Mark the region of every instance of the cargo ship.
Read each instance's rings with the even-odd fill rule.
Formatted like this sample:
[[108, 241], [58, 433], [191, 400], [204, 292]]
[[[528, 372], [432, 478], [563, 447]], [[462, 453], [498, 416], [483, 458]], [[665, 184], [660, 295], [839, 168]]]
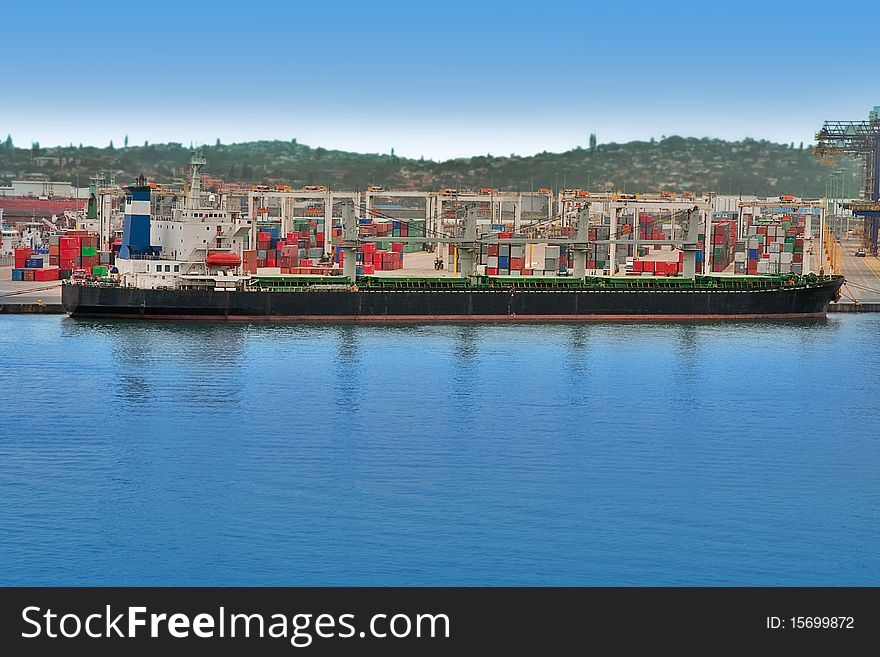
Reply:
[[441, 278], [361, 277], [353, 283], [337, 281], [335, 277], [254, 277], [236, 282], [189, 277], [173, 289], [148, 289], [97, 282], [65, 282], [62, 291], [62, 305], [72, 317], [266, 321], [419, 321], [552, 321], [742, 319], [823, 317], [839, 293], [843, 277], [809, 275], [802, 277], [767, 276], [755, 277], [703, 277], [647, 281], [610, 277], [539, 279], [481, 277], [477, 280]]
[[[482, 244], [500, 243], [497, 234], [477, 234], [476, 212], [467, 211], [455, 235], [406, 239], [456, 244], [461, 275], [421, 277], [358, 275], [355, 265], [358, 246], [372, 239], [360, 235], [353, 202], [343, 207], [341, 249], [343, 266], [329, 275], [244, 273], [241, 256], [244, 243], [254, 244], [256, 221], [220, 207], [204, 205], [201, 201], [199, 171], [205, 159], [194, 155], [192, 180], [184, 205], [164, 217], [151, 218], [150, 187], [142, 178], [127, 190], [122, 247], [110, 276], [63, 283], [62, 306], [71, 317], [201, 320], [320, 322], [549, 321], [744, 319], [823, 317], [830, 303], [839, 299], [843, 276], [781, 274], [753, 276], [695, 275], [698, 227], [695, 213], [686, 213], [687, 225], [677, 240], [644, 240], [648, 243], [674, 243], [684, 252], [682, 276], [662, 277], [587, 276], [585, 266], [587, 253], [596, 241], [588, 240], [588, 212], [580, 214], [571, 237], [540, 239], [543, 243], [564, 244], [572, 250], [573, 266], [567, 276], [488, 276], [477, 271], [474, 260]], [[511, 238], [504, 241], [527, 243], [527, 238]]]

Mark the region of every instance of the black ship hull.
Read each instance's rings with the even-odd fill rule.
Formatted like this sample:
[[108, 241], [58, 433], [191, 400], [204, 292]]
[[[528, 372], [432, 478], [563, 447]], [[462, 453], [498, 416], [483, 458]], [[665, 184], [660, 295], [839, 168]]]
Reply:
[[385, 289], [276, 291], [235, 290], [231, 291], [124, 288], [106, 285], [64, 284], [62, 302], [66, 312], [74, 317], [98, 317], [183, 320], [300, 321], [428, 322], [433, 321], [560, 321], [742, 319], [822, 317], [838, 295], [843, 278], [822, 279], [812, 284], [762, 289], [716, 289], [701, 287], [674, 289], [576, 289], [542, 290], [509, 288], [444, 290], [389, 290]]

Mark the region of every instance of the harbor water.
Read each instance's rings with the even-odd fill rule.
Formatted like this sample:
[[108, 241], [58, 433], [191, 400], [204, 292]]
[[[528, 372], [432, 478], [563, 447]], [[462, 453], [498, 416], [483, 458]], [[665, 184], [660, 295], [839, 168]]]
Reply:
[[0, 320], [0, 584], [17, 585], [880, 585], [880, 341], [880, 315], [835, 315], [826, 320], [690, 324], [334, 326], [81, 321], [59, 316], [7, 316]]

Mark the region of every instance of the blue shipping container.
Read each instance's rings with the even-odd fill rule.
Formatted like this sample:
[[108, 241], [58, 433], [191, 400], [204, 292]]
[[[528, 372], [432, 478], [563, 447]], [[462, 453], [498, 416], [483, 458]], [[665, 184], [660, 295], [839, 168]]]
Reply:
[[748, 259], [751, 260], [757, 260], [759, 257], [759, 250], [757, 249], [749, 249], [748, 252]]
[[24, 269], [19, 268], [12, 270], [12, 281], [24, 281]]
[[26, 260], [26, 268], [43, 268], [43, 258], [30, 258]]
[[509, 269], [509, 256], [498, 256], [498, 265], [499, 269]]

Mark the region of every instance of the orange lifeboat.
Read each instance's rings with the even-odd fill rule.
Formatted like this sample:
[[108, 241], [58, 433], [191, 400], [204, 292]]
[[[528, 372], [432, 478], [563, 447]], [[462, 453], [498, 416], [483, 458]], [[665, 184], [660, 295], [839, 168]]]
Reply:
[[209, 266], [238, 266], [241, 264], [241, 260], [239, 256], [230, 252], [210, 252], [206, 259], [206, 264]]

